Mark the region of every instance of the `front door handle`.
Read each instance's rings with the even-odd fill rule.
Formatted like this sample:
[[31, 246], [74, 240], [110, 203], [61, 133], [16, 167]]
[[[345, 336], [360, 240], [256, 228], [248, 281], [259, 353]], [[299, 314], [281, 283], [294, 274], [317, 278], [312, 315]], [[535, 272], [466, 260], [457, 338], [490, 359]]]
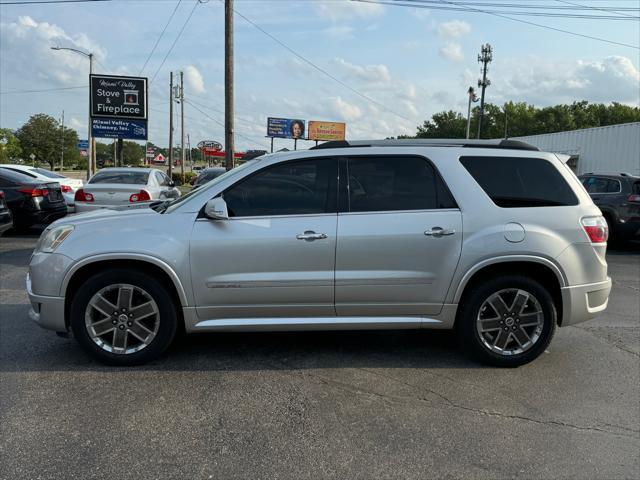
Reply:
[[312, 241], [320, 239], [326, 239], [327, 235], [323, 233], [316, 233], [313, 231], [306, 231], [302, 234], [299, 234], [295, 237], [299, 240]]
[[434, 227], [430, 230], [424, 231], [424, 235], [428, 236], [437, 237], [447, 236], [455, 234], [455, 230], [453, 229], [444, 229], [440, 227]]

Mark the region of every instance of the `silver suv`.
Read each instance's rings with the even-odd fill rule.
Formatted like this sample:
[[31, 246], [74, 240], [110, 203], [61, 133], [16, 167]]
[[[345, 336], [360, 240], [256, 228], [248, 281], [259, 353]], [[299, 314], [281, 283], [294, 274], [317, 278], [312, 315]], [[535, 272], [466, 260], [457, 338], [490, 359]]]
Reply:
[[228, 331], [395, 329], [456, 329], [468, 351], [481, 360], [499, 366], [517, 366], [533, 360], [547, 348], [556, 328], [591, 319], [606, 308], [611, 287], [605, 256], [608, 231], [605, 221], [577, 178], [557, 156], [516, 141], [421, 140], [329, 142], [307, 150], [266, 155], [243, 164], [177, 200], [155, 203], [152, 208], [97, 211], [59, 220], [43, 232], [30, 263], [27, 286], [32, 308], [29, 316], [43, 327], [62, 333], [71, 332], [88, 353], [111, 364], [137, 364], [156, 358], [169, 347], [177, 332]]

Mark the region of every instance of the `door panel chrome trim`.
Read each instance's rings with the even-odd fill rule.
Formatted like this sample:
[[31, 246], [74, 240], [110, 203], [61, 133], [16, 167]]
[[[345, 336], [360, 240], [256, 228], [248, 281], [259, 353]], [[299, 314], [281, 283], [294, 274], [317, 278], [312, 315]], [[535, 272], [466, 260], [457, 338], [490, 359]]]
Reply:
[[285, 318], [281, 317], [275, 318], [249, 318], [215, 319], [201, 321], [194, 325], [193, 331], [279, 331], [314, 330], [349, 330], [372, 329], [407, 329], [420, 328], [424, 323], [441, 324], [441, 321], [429, 318], [416, 316], [396, 317], [319, 317], [301, 318], [297, 317]]

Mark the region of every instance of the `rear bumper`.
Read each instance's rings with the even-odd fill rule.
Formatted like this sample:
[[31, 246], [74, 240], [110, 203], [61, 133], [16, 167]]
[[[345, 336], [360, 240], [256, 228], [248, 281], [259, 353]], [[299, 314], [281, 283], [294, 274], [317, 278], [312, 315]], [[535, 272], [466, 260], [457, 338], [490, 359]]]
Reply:
[[26, 286], [29, 299], [31, 303], [31, 307], [28, 313], [30, 319], [43, 328], [59, 332], [66, 332], [67, 328], [65, 322], [64, 309], [65, 301], [64, 297], [57, 297], [37, 295], [32, 292], [31, 280], [29, 275], [27, 275]]
[[606, 281], [589, 284], [565, 287], [561, 289], [563, 308], [563, 316], [561, 326], [565, 326], [572, 325], [592, 319], [605, 310], [608, 304], [608, 300], [612, 285], [611, 278], [608, 277]]

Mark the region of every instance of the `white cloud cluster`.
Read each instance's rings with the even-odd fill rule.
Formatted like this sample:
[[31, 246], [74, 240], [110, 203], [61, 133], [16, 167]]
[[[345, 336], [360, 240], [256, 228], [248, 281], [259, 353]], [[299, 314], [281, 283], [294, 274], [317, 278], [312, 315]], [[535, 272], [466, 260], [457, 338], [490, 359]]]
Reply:
[[95, 43], [86, 34], [69, 35], [61, 27], [45, 22], [38, 22], [28, 16], [20, 16], [16, 21], [9, 23], [0, 23], [0, 53], [5, 71], [10, 70], [14, 76], [28, 80], [44, 80], [50, 82], [55, 86], [61, 85], [70, 86], [82, 85], [87, 83], [88, 65], [87, 59], [75, 53], [66, 51], [52, 51], [51, 46], [69, 47], [93, 53], [97, 62], [104, 61], [106, 54], [106, 49]]
[[351, 63], [339, 57], [334, 60], [337, 65], [344, 73], [347, 78], [355, 79], [369, 83], [378, 84], [387, 84], [391, 82], [391, 76], [387, 66], [383, 64], [365, 65], [359, 65]]
[[568, 103], [578, 100], [607, 103], [613, 101], [637, 105], [640, 101], [640, 72], [630, 59], [623, 56], [615, 55], [598, 60], [550, 61], [536, 57], [500, 63], [494, 62], [491, 77], [492, 85], [488, 91], [493, 96], [497, 96], [500, 101], [524, 101], [538, 105], [550, 105], [560, 103]]
[[204, 86], [204, 79], [200, 71], [193, 65], [189, 65], [184, 68], [184, 77], [186, 85], [190, 92], [198, 94], [203, 94], [207, 92]]
[[384, 8], [381, 4], [346, 1], [342, 2], [330, 1], [319, 1], [314, 3], [313, 7], [317, 15], [335, 22], [350, 20], [356, 18], [369, 18], [379, 16], [384, 13]]
[[464, 58], [461, 45], [459, 42], [460, 38], [470, 33], [471, 31], [471, 25], [465, 21], [457, 20], [451, 20], [453, 21], [443, 22], [438, 25], [436, 29], [438, 36], [444, 40], [444, 44], [439, 50], [439, 54], [445, 58], [455, 62], [461, 62]]

